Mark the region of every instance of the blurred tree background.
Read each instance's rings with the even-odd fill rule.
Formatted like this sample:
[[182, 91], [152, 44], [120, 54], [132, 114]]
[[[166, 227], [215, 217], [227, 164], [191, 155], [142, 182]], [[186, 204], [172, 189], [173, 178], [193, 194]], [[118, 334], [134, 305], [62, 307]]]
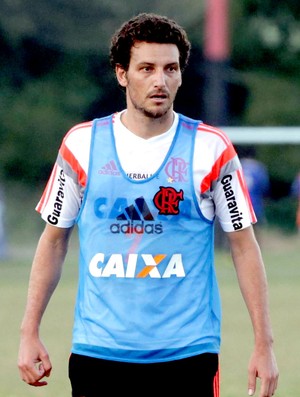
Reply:
[[[124, 99], [109, 65], [108, 54], [111, 36], [124, 20], [139, 12], [156, 12], [176, 19], [187, 31], [193, 47], [190, 63], [183, 77], [184, 83], [179, 93], [174, 109], [201, 120], [203, 116], [203, 33], [205, 0], [171, 0], [155, 0], [151, 2], [140, 0], [71, 0], [1, 0], [0, 5], [0, 153], [1, 162], [0, 180], [21, 182], [31, 186], [42, 186], [48, 178], [62, 138], [68, 129], [76, 123], [105, 115], [124, 108]], [[254, 126], [300, 126], [299, 98], [300, 94], [300, 2], [296, 0], [242, 0], [230, 2], [230, 75], [228, 79], [229, 125]], [[258, 145], [257, 155], [268, 167], [273, 188], [272, 196], [275, 200], [286, 199], [291, 182], [300, 168], [299, 146], [293, 145]]]

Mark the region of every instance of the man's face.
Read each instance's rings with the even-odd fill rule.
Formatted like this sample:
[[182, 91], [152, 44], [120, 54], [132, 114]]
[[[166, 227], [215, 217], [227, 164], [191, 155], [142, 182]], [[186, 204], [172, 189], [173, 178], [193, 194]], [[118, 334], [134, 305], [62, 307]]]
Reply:
[[132, 47], [129, 67], [127, 71], [118, 66], [116, 70], [117, 77], [120, 85], [126, 88], [127, 109], [130, 110], [141, 112], [148, 117], [153, 118], [160, 118], [173, 109], [173, 103], [177, 92], [182, 82], [182, 78], [179, 63], [179, 52], [177, 46], [173, 44], [164, 44], [139, 42]]

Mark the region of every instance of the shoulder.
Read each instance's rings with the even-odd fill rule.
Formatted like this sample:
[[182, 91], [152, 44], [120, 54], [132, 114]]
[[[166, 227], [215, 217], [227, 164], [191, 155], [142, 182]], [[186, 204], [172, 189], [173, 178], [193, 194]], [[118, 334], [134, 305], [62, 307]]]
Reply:
[[201, 121], [198, 125], [197, 130], [198, 134], [204, 139], [211, 142], [217, 142], [222, 143], [226, 146], [231, 146], [232, 144], [231, 140], [223, 130], [214, 126], [209, 125], [202, 122]]
[[[235, 149], [231, 141], [227, 135], [222, 129], [203, 123], [199, 123], [197, 128], [196, 141], [196, 147], [205, 158], [210, 159], [215, 162], [219, 162], [219, 165], [224, 164], [232, 160], [237, 160], [237, 154]], [[238, 166], [238, 164], [235, 165]]]
[[94, 119], [89, 121], [83, 122], [76, 124], [71, 128], [68, 130], [64, 137], [64, 140], [71, 141], [69, 140], [81, 138], [83, 139], [88, 136], [91, 135], [93, 127], [98, 126], [102, 124], [106, 124], [110, 122], [114, 123], [118, 116], [118, 112], [104, 117]]
[[61, 150], [67, 149], [73, 152], [81, 151], [85, 148], [89, 148], [90, 146], [92, 135], [92, 131], [94, 130], [94, 126], [97, 126], [103, 122], [106, 122], [111, 116], [100, 118], [76, 124], [71, 128], [67, 132], [64, 137], [61, 146]]
[[66, 134], [63, 139], [61, 145], [59, 149], [59, 154], [58, 158], [61, 164], [65, 162], [71, 166], [71, 168], [75, 169], [81, 168], [87, 171], [89, 160], [89, 155], [91, 139], [91, 136], [93, 121], [89, 121], [74, 125]]
[[189, 117], [179, 114], [179, 119], [183, 124], [197, 126], [197, 139], [200, 138], [208, 142], [213, 143], [213, 142], [225, 145], [226, 146], [232, 146], [232, 142], [228, 136], [223, 130], [219, 128], [205, 123], [201, 120], [193, 119]]
[[88, 122], [83, 122], [75, 125], [70, 129], [68, 131], [65, 135], [63, 139], [63, 144], [68, 145], [75, 142], [81, 142], [81, 144], [85, 142], [86, 140], [90, 140], [91, 133], [92, 129], [93, 121], [86, 121]]

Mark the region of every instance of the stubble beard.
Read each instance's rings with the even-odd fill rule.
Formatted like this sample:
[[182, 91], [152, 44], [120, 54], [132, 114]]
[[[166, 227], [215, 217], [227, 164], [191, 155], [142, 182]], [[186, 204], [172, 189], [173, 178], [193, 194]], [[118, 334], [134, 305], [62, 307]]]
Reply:
[[158, 119], [166, 115], [170, 109], [171, 107], [172, 106], [168, 106], [168, 108], [156, 111], [148, 110], [146, 108], [142, 108], [138, 109], [137, 110], [141, 111], [146, 117], [154, 119]]
[[137, 104], [136, 102], [132, 101], [134, 108], [148, 118], [153, 119], [157, 119], [161, 118], [167, 114], [170, 110], [172, 108], [173, 102], [171, 102], [167, 105], [156, 109], [152, 109], [149, 107], [142, 106]]
[[135, 100], [134, 96], [132, 96], [129, 90], [128, 94], [129, 96], [128, 98], [136, 111], [150, 119], [158, 119], [163, 117], [172, 109], [174, 101], [176, 94], [175, 94], [172, 99], [170, 96], [168, 97], [169, 101], [167, 104], [155, 107], [148, 106], [144, 103], [139, 102]]

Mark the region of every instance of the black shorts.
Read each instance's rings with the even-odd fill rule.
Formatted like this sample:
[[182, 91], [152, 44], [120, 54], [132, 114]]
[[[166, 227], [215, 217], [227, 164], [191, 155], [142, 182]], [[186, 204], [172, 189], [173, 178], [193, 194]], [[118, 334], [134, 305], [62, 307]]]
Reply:
[[69, 362], [69, 377], [72, 389], [72, 397], [100, 397], [106, 395], [117, 396], [128, 395], [135, 397], [153, 393], [153, 396], [176, 396], [181, 393], [183, 396], [214, 397], [219, 397], [219, 360], [217, 354], [207, 353], [183, 359], [159, 363], [143, 364], [122, 362], [98, 359], [75, 354], [71, 354]]

